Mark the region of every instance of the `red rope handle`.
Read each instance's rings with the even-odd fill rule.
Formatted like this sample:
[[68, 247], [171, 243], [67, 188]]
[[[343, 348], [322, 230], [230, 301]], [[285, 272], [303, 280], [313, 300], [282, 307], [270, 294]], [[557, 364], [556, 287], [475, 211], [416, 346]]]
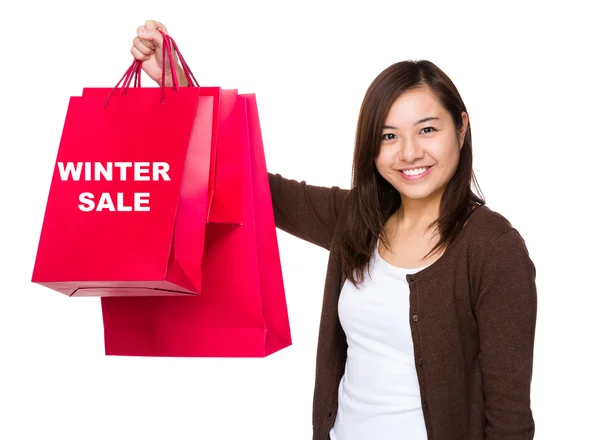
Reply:
[[135, 68], [136, 64], [138, 61], [136, 58], [132, 64], [121, 78], [119, 81], [111, 91], [107, 98], [105, 102], [104, 108], [106, 109], [107, 108], [111, 98], [116, 89], [118, 88], [122, 81], [129, 77], [129, 76], [134, 68]]
[[[163, 38], [162, 70], [161, 87], [161, 103], [165, 103], [166, 64], [168, 55], [170, 70], [171, 68], [172, 88], [176, 92], [180, 87], [176, 71], [175, 62], [172, 51], [174, 50], [181, 63], [185, 76], [188, 82], [188, 87], [199, 87], [199, 84], [181, 53], [174, 39], [160, 30], [159, 31]], [[143, 62], [135, 59], [125, 73], [109, 94], [105, 102], [104, 108], [107, 108], [111, 98], [116, 90], [123, 81], [122, 95], [126, 95], [133, 79], [134, 87], [141, 87], [141, 74]]]
[[180, 51], [176, 43], [173, 38], [167, 35], [167, 37], [173, 45], [173, 46], [178, 57], [181, 62], [184, 73], [188, 82], [188, 87], [192, 86], [193, 83], [197, 87], [199, 87], [199, 84], [188, 65]]

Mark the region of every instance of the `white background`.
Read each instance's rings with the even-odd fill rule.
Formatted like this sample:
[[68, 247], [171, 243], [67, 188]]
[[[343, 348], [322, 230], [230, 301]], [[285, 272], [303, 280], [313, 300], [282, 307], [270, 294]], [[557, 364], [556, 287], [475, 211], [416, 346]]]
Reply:
[[[0, 250], [0, 439], [309, 439], [317, 334], [328, 253], [278, 230], [278, 235], [294, 345], [264, 359], [188, 359], [105, 357], [99, 298], [69, 298], [30, 282], [48, 191], [69, 97], [80, 94], [83, 87], [113, 86], [131, 63], [129, 49], [137, 27], [149, 19], [164, 21], [201, 84], [257, 93], [269, 171], [317, 185], [349, 187], [355, 125], [364, 92], [377, 74], [392, 63], [406, 59], [429, 59], [452, 77], [466, 104], [472, 126], [475, 170], [489, 207], [503, 214], [523, 234], [536, 267], [539, 305], [531, 402], [539, 439], [596, 438], [600, 384], [597, 361], [599, 322], [597, 182], [599, 154], [598, 22], [587, 6], [595, 2], [460, 2], [362, 2], [360, 7], [346, 2], [168, 1], [2, 2], [2, 26], [0, 149]], [[146, 76], [143, 85], [154, 84]]]

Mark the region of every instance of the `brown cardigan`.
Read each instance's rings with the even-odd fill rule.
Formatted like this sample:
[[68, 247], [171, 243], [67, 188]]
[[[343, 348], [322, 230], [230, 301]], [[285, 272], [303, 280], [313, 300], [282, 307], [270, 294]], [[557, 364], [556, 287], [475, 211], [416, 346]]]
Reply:
[[[530, 405], [530, 392], [537, 307], [536, 270], [521, 235], [503, 216], [484, 205], [475, 211], [457, 238], [436, 262], [415, 274], [408, 274], [410, 313], [405, 317], [410, 323], [425, 423], [428, 440], [524, 440], [533, 438], [535, 426]], [[329, 245], [340, 233], [347, 216], [346, 197], [350, 190], [314, 186], [268, 173], [276, 224], [278, 228], [330, 251], [324, 293], [316, 359], [316, 373], [313, 406], [313, 440], [327, 440], [336, 417], [339, 382], [344, 372], [347, 351], [347, 342], [337, 314], [338, 299], [343, 283], [339, 253]]]

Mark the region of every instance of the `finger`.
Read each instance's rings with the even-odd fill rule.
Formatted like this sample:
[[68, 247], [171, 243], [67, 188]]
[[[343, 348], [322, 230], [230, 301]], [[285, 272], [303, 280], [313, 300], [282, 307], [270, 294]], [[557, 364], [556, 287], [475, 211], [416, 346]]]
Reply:
[[155, 46], [151, 43], [147, 43], [151, 45], [151, 47], [149, 47], [144, 41], [144, 40], [139, 37], [135, 37], [133, 41], [133, 47], [134, 47], [139, 50], [138, 51], [147, 56], [148, 56], [152, 55], [155, 51]]
[[150, 59], [150, 57], [142, 53], [134, 46], [132, 46], [130, 51], [136, 60], [143, 61]]
[[145, 27], [148, 29], [160, 30], [166, 34], [168, 34], [167, 30], [164, 24], [154, 20], [149, 20], [145, 22]]
[[152, 41], [141, 37], [140, 34], [144, 32], [147, 29], [143, 26], [139, 26], [141, 27], [138, 27], [136, 32], [142, 43], [147, 47], [151, 49], [155, 49], [156, 47]]
[[138, 36], [142, 39], [148, 40], [148, 44], [151, 44], [155, 46], [155, 48], [162, 48], [163, 44], [163, 37], [158, 30], [152, 29], [145, 29], [138, 31]]

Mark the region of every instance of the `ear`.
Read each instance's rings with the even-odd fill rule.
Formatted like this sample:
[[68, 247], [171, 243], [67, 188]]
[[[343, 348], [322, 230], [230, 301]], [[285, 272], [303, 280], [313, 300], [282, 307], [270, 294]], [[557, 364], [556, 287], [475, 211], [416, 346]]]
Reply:
[[459, 142], [461, 151], [464, 144], [464, 140], [466, 136], [466, 132], [468, 127], [469, 122], [469, 118], [467, 113], [464, 110], [461, 114], [462, 118], [462, 125], [460, 131], [460, 137]]

